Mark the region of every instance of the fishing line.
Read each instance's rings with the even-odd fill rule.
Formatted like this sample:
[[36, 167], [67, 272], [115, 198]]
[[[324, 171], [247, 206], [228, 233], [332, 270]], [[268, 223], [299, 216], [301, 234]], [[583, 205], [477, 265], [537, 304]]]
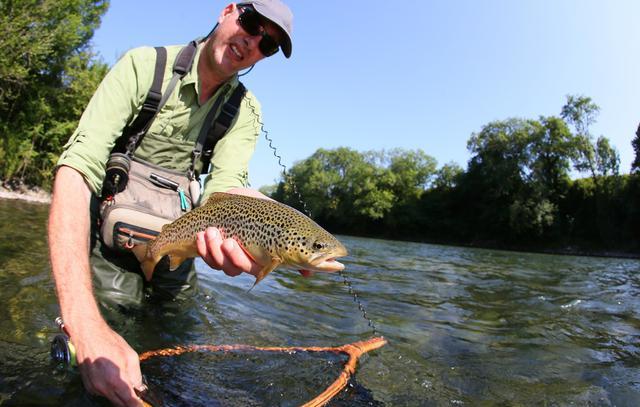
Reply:
[[[318, 407], [323, 406], [330, 402], [333, 397], [342, 392], [355, 372], [358, 359], [366, 353], [384, 346], [388, 342], [382, 337], [377, 337], [378, 333], [375, 323], [368, 315], [365, 307], [346, 274], [342, 270], [338, 272], [362, 315], [372, 330], [374, 337], [368, 340], [356, 342], [336, 347], [260, 347], [245, 345], [194, 345], [173, 347], [146, 352], [140, 355], [140, 362], [156, 357], [171, 357], [186, 353], [202, 351], [215, 352], [245, 351], [264, 352], [282, 352], [290, 354], [298, 352], [328, 352], [346, 354], [348, 358], [338, 376], [324, 391], [303, 405], [303, 407]], [[55, 320], [62, 334], [55, 336], [51, 344], [51, 358], [54, 362], [72, 367], [78, 366], [75, 349], [62, 319], [60, 317]], [[294, 194], [302, 206], [304, 212], [311, 218], [311, 213], [302, 197], [292, 176], [284, 163], [257, 112], [256, 107], [252, 105], [250, 99], [246, 97], [247, 102], [253, 113], [255, 120], [258, 124], [282, 171], [284, 182], [290, 185]], [[143, 381], [143, 386], [134, 390], [142, 400], [145, 407], [157, 407], [163, 404]]]
[[[264, 124], [256, 112], [256, 108], [252, 105], [251, 100], [247, 98], [247, 101], [254, 114], [255, 121], [260, 125], [260, 129], [268, 143], [269, 147], [273, 150], [273, 155], [276, 157], [278, 165], [282, 168], [282, 175], [285, 181], [289, 183], [297, 199], [302, 206], [305, 213], [310, 217], [312, 217], [310, 212], [298, 189], [294, 180], [285, 164], [282, 161], [282, 157], [278, 154], [277, 149], [267, 131]], [[347, 288], [363, 317], [367, 322], [368, 325], [372, 330], [374, 336], [378, 335], [378, 331], [374, 322], [368, 315], [365, 307], [356, 291], [353, 287], [352, 283], [343, 270], [338, 272], [343, 279], [343, 283]]]
[[292, 177], [288, 172], [287, 168], [282, 161], [282, 157], [278, 153], [276, 148], [273, 143], [273, 141], [256, 111], [256, 107], [252, 104], [250, 99], [246, 98], [247, 102], [253, 113], [255, 121], [259, 124], [260, 130], [263, 134], [273, 152], [274, 157], [277, 159], [277, 164], [282, 168], [282, 175], [286, 182], [288, 182], [292, 188], [294, 194], [307, 215], [307, 216], [311, 217], [311, 212], [308, 208]]

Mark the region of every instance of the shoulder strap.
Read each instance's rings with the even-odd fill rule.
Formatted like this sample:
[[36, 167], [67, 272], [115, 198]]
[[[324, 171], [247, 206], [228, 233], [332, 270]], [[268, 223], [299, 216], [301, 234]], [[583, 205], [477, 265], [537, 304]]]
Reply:
[[146, 97], [141, 110], [131, 125], [127, 127], [123, 133], [123, 137], [118, 142], [125, 143], [124, 148], [119, 151], [125, 150], [128, 155], [132, 156], [134, 151], [140, 144], [144, 136], [150, 127], [158, 113], [162, 108], [173, 91], [178, 81], [184, 77], [191, 68], [197, 47], [197, 40], [194, 40], [181, 49], [174, 63], [173, 70], [173, 76], [163, 96], [162, 86], [167, 58], [167, 52], [165, 47], [155, 47], [156, 53], [156, 62], [154, 72], [154, 76], [151, 87]]
[[218, 116], [213, 121], [213, 118], [225, 94], [222, 94], [216, 101], [209, 112], [206, 118], [195, 146], [193, 153], [192, 169], [195, 168], [196, 161], [200, 157], [202, 161], [202, 174], [209, 172], [210, 163], [215, 146], [220, 139], [225, 135], [232, 123], [239, 110], [240, 104], [246, 93], [246, 88], [240, 81], [238, 85], [234, 90], [232, 94], [227, 101], [222, 107]]
[[134, 149], [139, 144], [141, 136], [145, 133], [153, 120], [159, 108], [162, 96], [162, 83], [164, 79], [164, 70], [166, 65], [167, 53], [165, 47], [155, 47], [156, 55], [156, 60], [153, 79], [151, 87], [144, 101], [141, 109], [137, 116], [131, 124], [124, 129], [123, 134], [117, 141], [115, 150], [122, 152], [133, 153], [133, 150], [129, 151], [131, 145]]

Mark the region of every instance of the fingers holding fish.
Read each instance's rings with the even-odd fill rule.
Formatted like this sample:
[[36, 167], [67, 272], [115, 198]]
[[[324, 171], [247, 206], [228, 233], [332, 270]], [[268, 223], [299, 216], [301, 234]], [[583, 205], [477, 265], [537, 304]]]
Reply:
[[223, 241], [221, 248], [225, 255], [225, 257], [228, 261], [229, 265], [227, 266], [232, 270], [238, 270], [254, 275], [256, 275], [262, 268], [261, 266], [254, 262], [240, 246], [236, 240], [232, 239], [227, 239]]
[[234, 239], [224, 239], [217, 228], [208, 228], [203, 232], [199, 232], [197, 236], [197, 243], [198, 253], [209, 266], [215, 269], [221, 270], [229, 276], [234, 277], [244, 273], [255, 274], [262, 268], [254, 262], [237, 243]]
[[197, 233], [196, 244], [198, 254], [209, 266], [215, 269], [221, 269], [223, 264], [222, 253], [220, 249], [223, 240], [216, 228], [210, 228], [205, 231], [201, 231]]

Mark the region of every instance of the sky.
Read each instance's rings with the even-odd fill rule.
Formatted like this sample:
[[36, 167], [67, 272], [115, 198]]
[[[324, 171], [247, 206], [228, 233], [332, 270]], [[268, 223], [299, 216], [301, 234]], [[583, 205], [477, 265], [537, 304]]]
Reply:
[[[470, 156], [466, 144], [471, 135], [492, 121], [515, 117], [529, 119], [559, 114], [568, 94], [589, 96], [601, 109], [591, 134], [608, 137], [621, 156], [621, 172], [628, 173], [634, 157], [631, 141], [640, 122], [640, 29], [640, 1], [634, 0], [407, 0], [400, 2], [385, 0], [287, 0], [294, 14], [293, 53], [289, 60], [280, 53], [260, 62], [241, 80], [260, 99], [266, 129], [287, 168], [313, 154], [319, 148], [331, 149], [344, 146], [357, 150], [421, 149], [436, 159], [440, 166], [453, 161], [465, 169]], [[111, 67], [128, 48], [180, 44], [208, 33], [227, 2], [212, 0], [135, 0], [113, 0], [93, 38], [93, 50]], [[281, 168], [262, 134], [250, 165], [250, 184], [256, 188], [277, 183], [281, 175]]]

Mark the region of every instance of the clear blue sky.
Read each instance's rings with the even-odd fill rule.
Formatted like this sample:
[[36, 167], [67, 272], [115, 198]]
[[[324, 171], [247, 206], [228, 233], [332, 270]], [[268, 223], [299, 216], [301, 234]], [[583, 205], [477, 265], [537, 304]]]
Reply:
[[[640, 120], [640, 23], [640, 0], [496, 0], [424, 1], [288, 0], [294, 15], [293, 56], [288, 60], [280, 53], [258, 64], [242, 81], [261, 99], [266, 126], [287, 166], [312, 154], [316, 149], [346, 146], [362, 151], [394, 148], [421, 149], [436, 158], [440, 165], [453, 161], [465, 168], [469, 157], [466, 147], [468, 137], [490, 121], [512, 117], [535, 118], [541, 115], [558, 115], [568, 93], [590, 96], [602, 109], [591, 133], [608, 137], [621, 155], [621, 171], [627, 174], [634, 154], [630, 144]], [[113, 0], [93, 41], [95, 51], [111, 66], [129, 47], [180, 44], [207, 33], [226, 3], [222, 1]], [[249, 170], [252, 187], [273, 184], [280, 176], [280, 169], [262, 137]]]

